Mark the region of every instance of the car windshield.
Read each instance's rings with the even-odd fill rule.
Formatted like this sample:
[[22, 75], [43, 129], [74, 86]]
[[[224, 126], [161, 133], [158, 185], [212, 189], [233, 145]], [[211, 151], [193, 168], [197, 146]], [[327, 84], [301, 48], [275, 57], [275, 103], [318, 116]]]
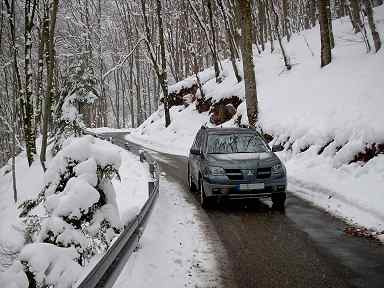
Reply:
[[207, 154], [219, 154], [242, 153], [258, 153], [267, 152], [268, 150], [265, 144], [260, 137], [256, 134], [231, 134], [227, 135], [219, 134], [213, 134], [208, 136], [207, 149]]

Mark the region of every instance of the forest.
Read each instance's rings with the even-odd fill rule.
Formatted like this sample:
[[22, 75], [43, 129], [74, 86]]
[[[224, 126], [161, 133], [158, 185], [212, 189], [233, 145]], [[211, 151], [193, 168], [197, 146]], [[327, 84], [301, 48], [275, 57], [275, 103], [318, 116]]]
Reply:
[[[269, 47], [271, 54], [277, 47], [281, 53], [282, 66], [289, 71], [292, 66], [291, 60], [284, 48], [284, 43], [289, 42], [292, 35], [320, 24], [321, 44], [321, 58], [318, 65], [324, 66], [332, 62], [331, 51], [335, 44], [332, 29], [332, 19], [348, 16], [354, 33], [360, 34], [367, 51], [377, 52], [381, 46], [381, 39], [375, 27], [373, 7], [383, 4], [381, 0], [206, 0], [158, 0], [154, 1], [142, 0], [1, 0], [0, 31], [0, 166], [26, 149], [28, 164], [39, 158], [45, 170], [47, 144], [53, 141], [57, 151], [64, 138], [72, 134], [81, 133], [82, 127], [137, 127], [155, 111], [160, 104], [164, 106], [166, 125], [170, 124], [169, 109], [173, 102], [167, 86], [193, 75], [207, 68], [213, 65], [217, 82], [221, 81], [222, 61], [229, 58], [239, 83], [244, 76], [248, 111], [253, 124], [257, 121], [257, 91], [253, 71], [252, 48], [260, 53]], [[242, 76], [239, 70], [245, 71]]]

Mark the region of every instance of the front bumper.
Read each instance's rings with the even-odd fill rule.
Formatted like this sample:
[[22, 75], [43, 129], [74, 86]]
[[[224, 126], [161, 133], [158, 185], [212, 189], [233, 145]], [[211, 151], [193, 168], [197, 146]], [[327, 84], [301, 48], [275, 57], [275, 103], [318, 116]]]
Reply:
[[[246, 182], [232, 183], [228, 184], [216, 183], [211, 181], [203, 180], [204, 189], [206, 196], [211, 197], [225, 198], [236, 199], [254, 199], [270, 197], [274, 194], [286, 192], [287, 182], [285, 177], [276, 179], [261, 181], [250, 183]], [[240, 184], [254, 184], [257, 183], [264, 183], [264, 189], [253, 189], [249, 190], [245, 189], [240, 189]]]

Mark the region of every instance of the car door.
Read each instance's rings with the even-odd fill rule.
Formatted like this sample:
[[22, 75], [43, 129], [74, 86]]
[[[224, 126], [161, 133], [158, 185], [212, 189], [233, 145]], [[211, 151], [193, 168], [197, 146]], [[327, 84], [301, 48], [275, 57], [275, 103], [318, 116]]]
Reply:
[[[195, 153], [190, 153], [190, 168], [190, 174], [195, 184], [197, 184], [198, 174], [198, 169], [199, 165], [200, 155]], [[195, 138], [195, 140], [191, 148], [191, 152], [194, 151], [200, 151], [199, 147], [202, 145], [200, 145], [201, 135], [202, 133], [200, 129]]]

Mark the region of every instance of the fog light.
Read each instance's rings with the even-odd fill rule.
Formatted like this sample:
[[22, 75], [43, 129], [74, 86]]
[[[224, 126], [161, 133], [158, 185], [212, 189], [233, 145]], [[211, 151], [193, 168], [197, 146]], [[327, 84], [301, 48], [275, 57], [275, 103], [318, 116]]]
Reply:
[[212, 193], [216, 194], [220, 193], [220, 189], [218, 188], [213, 188], [212, 191]]
[[285, 185], [279, 185], [277, 189], [279, 190], [277, 191], [285, 191], [286, 187]]

